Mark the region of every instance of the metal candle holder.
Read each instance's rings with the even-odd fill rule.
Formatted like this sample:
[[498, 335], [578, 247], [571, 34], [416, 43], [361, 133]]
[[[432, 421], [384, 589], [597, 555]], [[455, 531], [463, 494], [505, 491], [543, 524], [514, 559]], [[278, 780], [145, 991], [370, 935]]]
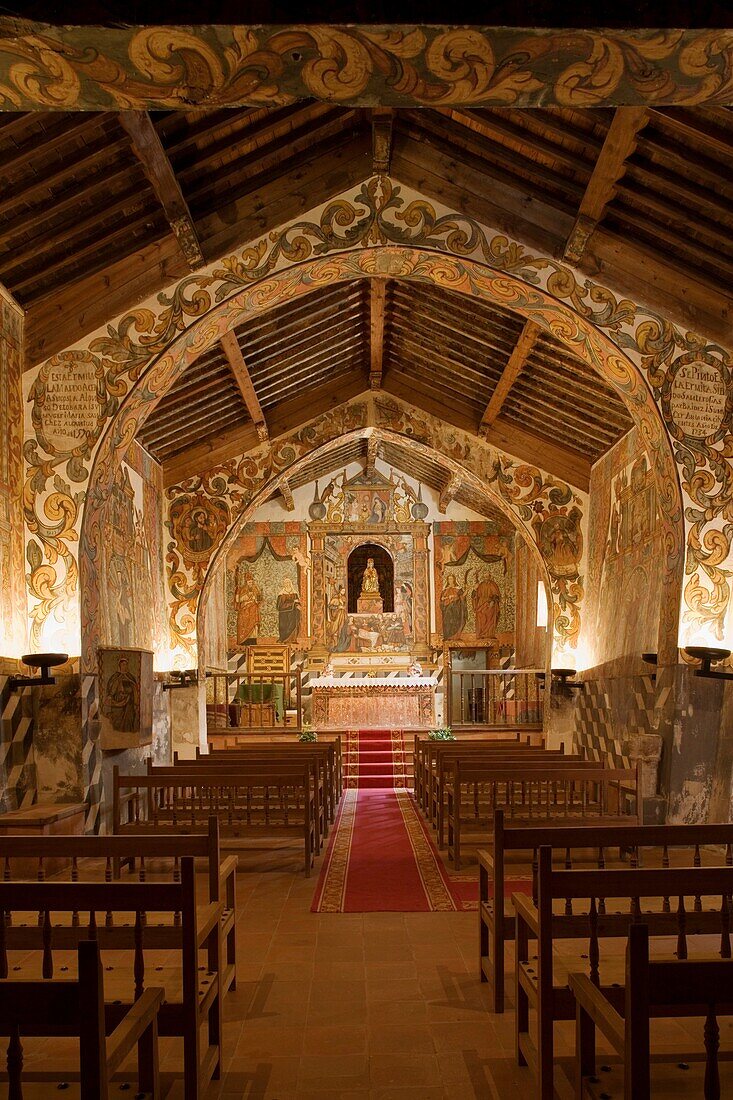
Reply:
[[46, 686], [55, 684], [56, 678], [50, 675], [49, 669], [65, 664], [68, 660], [68, 654], [62, 653], [36, 653], [23, 655], [21, 659], [22, 663], [32, 668], [36, 668], [41, 670], [40, 676], [15, 675], [9, 678], [9, 691], [16, 691], [28, 686]]
[[727, 680], [733, 680], [733, 672], [712, 671], [711, 665], [727, 659], [731, 654], [731, 650], [720, 648], [696, 646], [691, 646], [684, 649], [685, 654], [692, 658], [701, 662], [701, 667], [694, 672], [697, 677]]

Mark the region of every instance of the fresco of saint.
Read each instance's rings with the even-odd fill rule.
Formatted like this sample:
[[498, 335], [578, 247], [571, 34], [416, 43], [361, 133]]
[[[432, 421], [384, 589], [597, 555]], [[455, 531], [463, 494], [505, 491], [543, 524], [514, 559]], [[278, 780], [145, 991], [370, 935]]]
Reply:
[[139, 684], [137, 678], [129, 672], [129, 662], [127, 658], [121, 657], [118, 663], [118, 670], [108, 678], [106, 686], [107, 704], [106, 709], [112, 725], [115, 730], [128, 732], [137, 730], [139, 722]]
[[483, 639], [492, 639], [496, 637], [501, 604], [501, 596], [499, 587], [489, 575], [485, 574], [479, 581], [472, 594], [472, 602], [474, 611], [475, 631], [477, 637]]
[[234, 596], [234, 603], [237, 615], [237, 642], [241, 645], [245, 644], [248, 640], [257, 638], [260, 627], [260, 610], [263, 599], [262, 591], [257, 585], [249, 568], [244, 568], [239, 575]]
[[465, 626], [468, 617], [465, 591], [456, 582], [453, 578], [449, 578], [441, 594], [440, 598], [444, 639], [450, 639], [461, 634]]
[[346, 652], [351, 644], [351, 633], [348, 622], [346, 593], [343, 585], [339, 585], [329, 603], [328, 610], [329, 632], [330, 646], [337, 652]]
[[301, 608], [299, 595], [294, 586], [292, 579], [288, 577], [284, 582], [280, 593], [277, 598], [279, 641], [284, 644], [296, 640], [300, 631], [301, 615]]

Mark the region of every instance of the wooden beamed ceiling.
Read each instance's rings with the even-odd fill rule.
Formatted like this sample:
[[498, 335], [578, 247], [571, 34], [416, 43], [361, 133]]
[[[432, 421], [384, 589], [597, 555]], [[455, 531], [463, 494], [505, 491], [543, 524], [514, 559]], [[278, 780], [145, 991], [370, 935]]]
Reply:
[[729, 339], [733, 217], [733, 122], [729, 108], [605, 109], [348, 109], [321, 102], [302, 101], [288, 106], [146, 113], [0, 113], [0, 161], [5, 186], [0, 201], [0, 279], [27, 311], [28, 361], [30, 365], [63, 348], [199, 265], [297, 216], [388, 165], [395, 178], [557, 257], [574, 256], [583, 272], [719, 341]]
[[[327, 288], [267, 312], [239, 326], [192, 364], [147, 420], [138, 436], [145, 447], [163, 464], [166, 484], [174, 484], [206, 467], [283, 434], [341, 402], [373, 389], [395, 396], [468, 432], [482, 434], [488, 441], [526, 461], [535, 462], [577, 486], [587, 489], [591, 464], [629, 429], [632, 420], [620, 399], [590, 368], [570, 354], [563, 344], [514, 312], [429, 286], [392, 280], [366, 280]], [[375, 375], [375, 284], [378, 288], [380, 373]], [[439, 486], [449, 500], [460, 487]]]

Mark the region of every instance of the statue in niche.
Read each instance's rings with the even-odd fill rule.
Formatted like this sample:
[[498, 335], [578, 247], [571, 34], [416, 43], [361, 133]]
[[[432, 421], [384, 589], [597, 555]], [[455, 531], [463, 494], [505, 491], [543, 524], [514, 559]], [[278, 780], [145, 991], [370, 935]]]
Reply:
[[367, 565], [364, 571], [362, 579], [361, 592], [361, 597], [374, 597], [380, 595], [379, 579], [378, 574], [374, 566], [374, 559], [370, 557], [367, 561]]

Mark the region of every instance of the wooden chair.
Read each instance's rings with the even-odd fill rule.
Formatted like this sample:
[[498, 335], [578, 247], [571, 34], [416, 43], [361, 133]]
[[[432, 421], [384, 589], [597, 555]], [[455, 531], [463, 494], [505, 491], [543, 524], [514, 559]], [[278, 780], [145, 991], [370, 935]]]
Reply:
[[23, 1100], [23, 1058], [22, 1037], [78, 1036], [80, 1053], [80, 1087], [82, 1100], [108, 1100], [113, 1076], [131, 1052], [137, 1047], [139, 1097], [144, 1093], [153, 1100], [160, 1100], [158, 1056], [158, 1016], [164, 996], [164, 989], [151, 987], [144, 991], [124, 1013], [117, 1023], [111, 1027], [109, 1007], [105, 1005], [103, 975], [98, 942], [83, 939], [78, 945], [78, 980], [59, 979], [34, 981], [8, 979], [6, 963], [0, 982], [0, 1033], [10, 1039], [7, 1054], [8, 1100]]
[[[215, 901], [204, 907], [197, 906], [193, 858], [181, 859], [181, 882], [0, 882], [0, 976], [8, 971], [8, 952], [19, 951], [23, 967], [40, 961], [44, 979], [54, 978], [54, 952], [76, 950], [81, 939], [96, 939], [100, 949], [132, 952], [132, 966], [118, 967], [106, 984], [113, 1003], [106, 1006], [106, 1022], [115, 1028], [144, 992], [147, 951], [171, 950], [173, 928], [181, 963], [171, 976], [172, 989], [165, 979], [166, 997], [159, 1010], [159, 1035], [183, 1038], [184, 1100], [201, 1100], [211, 1080], [220, 1078], [222, 1033], [221, 920], [224, 904]], [[168, 921], [161, 936], [160, 918], [167, 913]], [[28, 913], [36, 914], [38, 919], [28, 922]]]
[[[714, 845], [720, 852], [719, 865], [733, 866], [733, 824], [674, 826], [619, 824], [599, 828], [593, 825], [553, 826], [517, 824], [506, 820], [504, 809], [495, 810], [493, 833], [488, 839], [487, 849], [479, 851], [479, 979], [492, 987], [494, 1013], [504, 1012], [505, 943], [514, 939], [515, 919], [513, 911], [507, 912], [504, 903], [507, 857], [510, 853], [525, 853], [531, 858], [532, 904], [537, 905], [537, 853], [541, 846], [549, 845], [567, 871], [580, 862], [586, 867], [593, 862], [599, 871], [611, 864], [613, 848], [624, 852], [631, 868], [641, 865], [670, 868], [670, 852], [676, 852], [683, 866], [702, 866], [701, 848]], [[567, 939], [587, 936], [587, 922], [564, 912], [561, 922], [562, 938]], [[655, 930], [655, 916], [648, 913], [647, 920]]]
[[[623, 1100], [650, 1100], [652, 1095], [650, 1021], [654, 1016], [703, 1017], [705, 1061], [702, 1094], [706, 1100], [720, 1100], [722, 1094], [719, 1067], [719, 1017], [733, 1014], [733, 959], [649, 960], [649, 927], [645, 924], [630, 925], [626, 961], [626, 978], [623, 990], [601, 991], [585, 973], [570, 973], [568, 981], [576, 1003], [576, 1046], [575, 1093], [577, 1100], [599, 1100], [603, 1096], [623, 1096]], [[607, 1066], [602, 1074], [596, 1073], [596, 1033], [598, 1029], [622, 1062], [621, 1074], [615, 1067]], [[699, 1095], [695, 1082], [687, 1078], [686, 1091]], [[677, 1051], [672, 1060], [679, 1062], [682, 1056]]]
[[[554, 870], [551, 847], [543, 846], [539, 849], [537, 906], [527, 896], [515, 893], [511, 898], [516, 912], [516, 1048], [518, 1065], [530, 1065], [536, 1075], [536, 1096], [543, 1100], [554, 1100], [554, 1022], [576, 1018], [575, 1002], [566, 980], [556, 981], [553, 939], [563, 940], [567, 926], [583, 923], [588, 943], [582, 955], [588, 959], [588, 975], [592, 984], [613, 997], [613, 982], [601, 983], [601, 947], [604, 937], [627, 936], [630, 924], [647, 923], [650, 913], [654, 919], [654, 935], [676, 936], [678, 959], [687, 959], [689, 939], [699, 935], [719, 934], [721, 958], [731, 958], [731, 898], [733, 894], [733, 867], [643, 868], [592, 870]], [[530, 1011], [534, 1010], [536, 1043], [530, 1031]], [[530, 954], [530, 940], [536, 940], [535, 957]], [[677, 898], [677, 911], [671, 911], [670, 898]], [[604, 967], [613, 965], [613, 959], [604, 961]], [[704, 898], [713, 900], [705, 906]]]

